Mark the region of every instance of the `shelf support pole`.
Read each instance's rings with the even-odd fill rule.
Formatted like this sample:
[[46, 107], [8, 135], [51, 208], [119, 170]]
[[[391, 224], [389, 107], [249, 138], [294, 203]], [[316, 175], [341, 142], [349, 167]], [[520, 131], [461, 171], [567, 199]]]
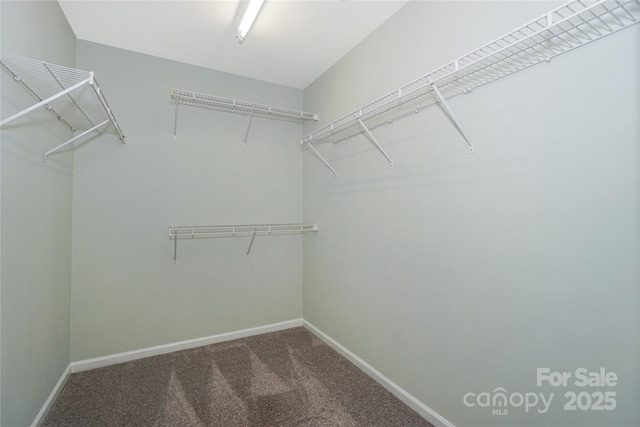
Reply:
[[43, 158], [43, 163], [46, 162], [47, 156], [57, 151], [71, 143], [83, 137], [87, 134], [96, 130], [100, 127], [110, 122], [110, 120], [108, 119], [99, 124], [87, 130], [65, 142], [50, 150], [44, 153]]
[[474, 154], [474, 149], [473, 145], [468, 138], [459, 122], [450, 108], [448, 104], [437, 87], [435, 83], [431, 83], [431, 86], [439, 99], [441, 104], [443, 108], [450, 118], [455, 126], [466, 142], [469, 147], [469, 153]]
[[254, 231], [254, 232], [251, 239], [246, 255], [248, 257], [255, 239], [257, 232], [258, 231]]
[[179, 103], [177, 102], [175, 103], [174, 122], [174, 140], [177, 140], [177, 134], [178, 116], [178, 109]]
[[324, 159], [310, 142], [306, 142], [307, 146], [312, 150], [315, 155], [326, 167], [332, 171], [336, 178], [338, 176], [337, 172], [333, 169], [331, 165]]
[[177, 243], [178, 239], [177, 235], [174, 235], [174, 265], [177, 265]]
[[67, 94], [91, 82], [91, 78], [88, 78], [60, 92], [37, 103], [11, 116], [0, 122], [0, 127], [14, 120], [39, 108], [48, 104], [54, 100]]
[[251, 126], [253, 117], [254, 117], [254, 113], [253, 108], [252, 110], [248, 124], [244, 139], [243, 146], [244, 147], [246, 147], [249, 131]]
[[360, 117], [356, 117], [356, 119], [373, 144], [387, 160], [390, 164], [390, 167], [393, 168], [393, 162], [382, 147], [378, 142], [374, 136], [362, 121]]

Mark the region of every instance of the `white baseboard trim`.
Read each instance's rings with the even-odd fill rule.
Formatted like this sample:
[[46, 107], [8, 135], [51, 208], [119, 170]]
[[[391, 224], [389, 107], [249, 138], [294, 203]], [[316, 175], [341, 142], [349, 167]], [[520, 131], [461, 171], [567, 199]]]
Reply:
[[454, 425], [436, 412], [417, 399], [356, 355], [313, 325], [309, 322], [303, 319], [303, 325], [320, 339], [357, 366], [399, 399], [427, 420], [437, 427], [455, 427]]
[[200, 338], [172, 343], [126, 352], [73, 362], [70, 365], [71, 372], [75, 373], [83, 371], [158, 355], [232, 340], [302, 326], [304, 320], [300, 318], [273, 324], [231, 332]]
[[69, 364], [62, 374], [55, 386], [34, 420], [31, 427], [37, 427], [41, 425], [45, 418], [67, 381], [71, 372], [71, 367]]

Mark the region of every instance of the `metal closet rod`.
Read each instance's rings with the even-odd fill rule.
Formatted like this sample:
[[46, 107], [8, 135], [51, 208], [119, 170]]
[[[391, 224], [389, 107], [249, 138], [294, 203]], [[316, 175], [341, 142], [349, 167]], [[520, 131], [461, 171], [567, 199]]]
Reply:
[[[99, 129], [107, 124], [111, 124], [115, 130], [118, 138], [124, 143], [126, 138], [117, 121], [92, 72], [57, 65], [9, 54], [0, 54], [0, 65], [19, 84], [39, 102], [5, 119], [0, 122], [1, 127], [33, 111], [43, 107], [72, 131], [82, 130], [82, 133], [46, 152], [43, 156], [43, 162], [50, 155], [91, 132], [96, 131], [100, 133]], [[80, 123], [57, 112], [56, 110], [68, 112], [73, 111], [81, 118]], [[101, 117], [90, 117], [89, 110], [103, 111]], [[92, 90], [88, 93], [94, 93], [89, 98], [92, 102], [87, 102], [87, 98], [82, 90], [88, 87]], [[54, 101], [60, 107], [54, 108]]]
[[469, 93], [474, 89], [501, 78], [543, 62], [547, 62], [557, 56], [637, 24], [640, 19], [640, 0], [600, 0], [593, 2], [572, 0], [504, 35], [378, 99], [351, 113], [316, 130], [301, 139], [301, 144], [307, 146], [319, 160], [337, 176], [336, 172], [311, 143], [338, 136], [333, 142], [339, 142], [364, 132], [377, 149], [391, 162], [371, 133], [374, 128], [391, 123], [395, 120], [420, 111], [432, 105], [439, 104], [455, 126], [469, 147], [469, 152], [473, 153], [473, 146], [446, 100], [462, 94]]
[[318, 231], [318, 224], [290, 223], [292, 224], [251, 224], [229, 225], [187, 225], [177, 226], [173, 225], [169, 226], [169, 239], [174, 241], [174, 263], [177, 263], [177, 243], [178, 239], [199, 238], [232, 237], [252, 237], [246, 255], [248, 256], [253, 245], [256, 236], [260, 235], [299, 234]]

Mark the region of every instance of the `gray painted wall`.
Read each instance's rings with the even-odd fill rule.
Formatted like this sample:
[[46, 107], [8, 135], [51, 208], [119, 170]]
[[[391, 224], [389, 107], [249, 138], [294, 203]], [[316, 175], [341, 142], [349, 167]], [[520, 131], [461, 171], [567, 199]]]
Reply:
[[[304, 155], [304, 217], [321, 223], [321, 233], [304, 243], [304, 317], [457, 426], [638, 426], [639, 335], [638, 306], [638, 29], [634, 28], [450, 101], [476, 148], [476, 154], [469, 155], [464, 141], [438, 106], [374, 131], [395, 163], [394, 170], [362, 135], [343, 143], [317, 146], [341, 175], [337, 180], [310, 152]], [[305, 109], [320, 113], [322, 126], [544, 13], [558, 3], [536, 2], [410, 2], [304, 92]], [[499, 386], [508, 393], [555, 393], [548, 412], [509, 405], [507, 415], [492, 415], [492, 407], [465, 406], [464, 394], [488, 392], [491, 397]], [[588, 392], [583, 402], [601, 392], [615, 392], [615, 410], [564, 410], [567, 392]], [[578, 387], [574, 370], [584, 367], [593, 372], [603, 367], [619, 377], [615, 387]], [[566, 386], [536, 385], [537, 367], [573, 374]]]
[[249, 259], [245, 257], [250, 238], [199, 239], [178, 242], [178, 265], [173, 264], [173, 242], [168, 239], [168, 225], [232, 224], [300, 222], [302, 218], [302, 153], [298, 145], [303, 130], [299, 124], [256, 118], [252, 122], [246, 148], [242, 144], [250, 117], [182, 106], [179, 113], [177, 142], [173, 140], [174, 109], [170, 102], [170, 88], [175, 88], [295, 109], [302, 109], [302, 91], [124, 51], [78, 40], [77, 67], [94, 71], [128, 139], [124, 146], [115, 138], [86, 143], [74, 151], [72, 357], [74, 361], [300, 318], [302, 314], [302, 236], [275, 236], [256, 238]]
[[[71, 133], [48, 113], [38, 110], [7, 125], [1, 131], [1, 285], [1, 387], [1, 425], [8, 426], [29, 426], [70, 361], [71, 212], [72, 200], [72, 156], [66, 152], [53, 157], [44, 165], [41, 154], [70, 138]], [[73, 67], [75, 63], [75, 37], [56, 1], [6, 1], [0, 3], [2, 9], [1, 32], [1, 51]], [[7, 117], [34, 103], [33, 99], [5, 73], [1, 70], [2, 86], [1, 100], [2, 117]]]

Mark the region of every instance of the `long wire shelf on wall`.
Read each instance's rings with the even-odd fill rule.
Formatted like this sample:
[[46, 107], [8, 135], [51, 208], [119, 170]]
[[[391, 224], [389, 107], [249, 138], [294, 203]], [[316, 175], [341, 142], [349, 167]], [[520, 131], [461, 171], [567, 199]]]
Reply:
[[177, 138], [178, 110], [178, 106], [183, 105], [250, 116], [248, 125], [244, 140], [245, 146], [252, 119], [256, 117], [266, 118], [298, 123], [302, 123], [305, 121], [318, 121], [318, 114], [287, 109], [280, 107], [266, 105], [245, 101], [171, 88], [171, 101], [175, 106], [174, 138]]
[[182, 239], [206, 238], [227, 237], [251, 237], [248, 249], [246, 255], [248, 256], [250, 252], [256, 236], [278, 235], [289, 234], [300, 234], [318, 231], [318, 224], [310, 224], [294, 223], [292, 224], [255, 224], [233, 225], [200, 225], [192, 226], [188, 225], [178, 226], [173, 225], [169, 227], [169, 239], [174, 241], [174, 262], [177, 263], [177, 240]]
[[103, 93], [96, 80], [93, 72], [80, 70], [10, 54], [2, 53], [0, 57], [0, 66], [11, 75], [14, 81], [21, 86], [38, 101], [34, 104], [15, 114], [0, 121], [1, 127], [39, 108], [44, 108], [72, 131], [81, 132], [69, 140], [44, 153], [42, 161], [46, 161], [48, 156], [92, 132], [115, 134], [123, 144], [126, 138], [119, 125]]
[[466, 142], [471, 153], [474, 149], [473, 145], [449, 106], [447, 100], [504, 77], [551, 59], [557, 56], [637, 24], [640, 18], [640, 0], [601, 0], [593, 2], [572, 0], [479, 48], [340, 118], [303, 137], [300, 144], [308, 147], [319, 160], [337, 176], [337, 172], [312, 144], [320, 141], [337, 143], [363, 133], [393, 167], [393, 162], [371, 132], [376, 128], [420, 111], [435, 104], [440, 104]]

